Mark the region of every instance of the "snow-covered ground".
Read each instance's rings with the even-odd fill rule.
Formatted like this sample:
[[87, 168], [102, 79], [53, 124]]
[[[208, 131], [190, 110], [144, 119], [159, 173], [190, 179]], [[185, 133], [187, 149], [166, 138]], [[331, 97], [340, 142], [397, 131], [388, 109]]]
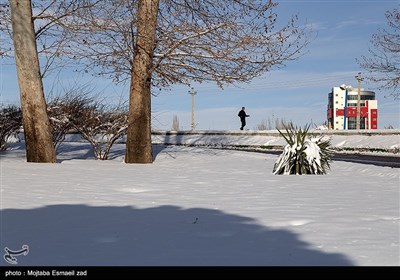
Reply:
[[[23, 245], [29, 245], [29, 254], [16, 256], [19, 265], [250, 265], [340, 265], [360, 266], [371, 265], [398, 266], [400, 262], [399, 239], [399, 191], [400, 169], [338, 161], [333, 162], [327, 175], [273, 175], [272, 170], [276, 155], [220, 150], [197, 147], [155, 146], [155, 162], [148, 165], [128, 165], [123, 163], [124, 144], [116, 144], [112, 151], [111, 161], [95, 161], [88, 144], [69, 142], [62, 146], [58, 164], [38, 164], [26, 162], [21, 144], [15, 143], [9, 151], [0, 153], [1, 167], [1, 249], [21, 250]], [[8, 265], [2, 258], [1, 265]]]
[[[155, 132], [152, 137], [153, 143], [166, 144], [204, 145], [241, 146], [281, 148], [286, 145], [286, 142], [276, 129], [269, 131], [245, 131], [241, 132], [235, 131], [206, 131], [184, 132]], [[365, 153], [375, 153], [373, 154], [384, 153], [387, 155], [395, 155], [399, 156], [400, 144], [400, 130], [384, 130], [360, 131], [359, 133], [350, 130], [342, 131], [323, 130], [325, 131], [313, 130], [312, 133], [316, 136], [324, 135], [330, 138], [332, 147], [337, 152], [345, 151], [346, 152], [353, 151]]]

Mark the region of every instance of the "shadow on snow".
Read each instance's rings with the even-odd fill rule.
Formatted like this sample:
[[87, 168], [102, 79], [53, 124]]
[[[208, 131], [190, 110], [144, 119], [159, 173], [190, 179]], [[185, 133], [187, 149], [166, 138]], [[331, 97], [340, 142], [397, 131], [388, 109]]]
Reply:
[[[41, 208], [31, 209], [7, 209], [0, 211], [2, 221], [1, 230], [1, 251], [6, 247], [12, 250], [20, 250], [23, 244], [29, 245], [29, 254], [18, 256], [18, 265], [112, 265], [116, 266], [123, 265], [131, 266], [142, 265], [172, 265], [176, 266], [195, 265], [217, 266], [224, 265], [254, 265], [288, 265], [292, 266], [307, 265], [354, 265], [344, 254], [321, 252], [307, 242], [300, 240], [298, 234], [286, 229], [275, 229], [258, 225], [254, 219], [210, 209], [198, 208], [185, 209], [175, 206], [164, 206], [143, 209], [128, 207], [104, 206], [98, 207], [83, 205], [52, 205]], [[1, 265], [8, 265], [2, 257]]]

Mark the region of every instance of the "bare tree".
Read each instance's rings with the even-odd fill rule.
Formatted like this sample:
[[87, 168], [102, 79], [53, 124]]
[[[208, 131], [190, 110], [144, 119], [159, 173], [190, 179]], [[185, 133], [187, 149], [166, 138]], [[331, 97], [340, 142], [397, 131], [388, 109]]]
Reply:
[[[74, 14], [83, 9], [89, 9], [103, 0], [65, 0], [61, 1], [47, 0], [32, 0], [31, 5], [34, 9], [31, 19], [34, 23], [35, 34], [37, 49], [41, 62], [41, 76], [44, 77], [47, 73], [57, 69], [62, 69], [70, 61], [65, 60], [65, 51], [69, 43], [66, 37], [66, 32], [74, 27], [71, 19]], [[1, 3], [0, 8], [0, 56], [12, 56], [13, 49], [12, 38], [12, 31], [10, 3]]]
[[9, 56], [11, 55], [12, 47], [11, 23], [11, 14], [10, 10], [9, 3], [0, 3], [0, 58]]
[[74, 122], [78, 117], [93, 101], [89, 96], [87, 92], [85, 92], [85, 87], [73, 87], [62, 95], [58, 95], [51, 98], [47, 107], [47, 111], [49, 117], [52, 134], [52, 139], [56, 152], [59, 147], [64, 141], [68, 132], [70, 132], [74, 127]]
[[138, 0], [138, 10], [137, 37], [134, 46], [134, 51], [133, 62], [131, 72], [130, 95], [129, 107], [127, 136], [125, 160], [126, 163], [151, 163], [153, 160], [151, 138], [151, 86], [154, 50], [156, 46], [156, 37], [157, 19], [159, 7], [159, 0]]
[[286, 127], [294, 127], [294, 125], [292, 121], [288, 121], [284, 118], [277, 118], [275, 121], [275, 129], [276, 129], [280, 130], [285, 128]]
[[126, 163], [152, 163], [150, 129], [151, 87], [165, 87], [174, 84], [189, 84], [193, 82], [214, 82], [221, 86], [236, 82], [246, 82], [276, 67], [283, 66], [285, 62], [299, 58], [308, 42], [308, 34], [305, 29], [298, 26], [296, 15], [285, 25], [277, 27], [277, 14], [273, 11], [277, 4], [271, 1], [255, 0], [224, 1], [204, 0], [140, 0], [136, 1], [122, 0], [104, 0], [90, 10], [82, 10], [75, 14], [74, 23], [75, 29], [70, 31], [70, 56], [85, 64], [86, 68], [95, 68], [97, 74], [112, 77], [115, 82], [131, 81], [130, 94], [131, 98], [126, 156]]
[[80, 133], [82, 137], [90, 143], [96, 159], [103, 160], [107, 160], [110, 150], [115, 142], [127, 133], [126, 132], [128, 125], [127, 111], [124, 105], [120, 104], [116, 106], [108, 106], [97, 101], [93, 101], [93, 102], [85, 104], [83, 109], [72, 116], [71, 120], [74, 128]]
[[258, 130], [271, 130], [276, 129], [280, 130], [285, 128], [286, 127], [294, 126], [292, 121], [287, 121], [283, 118], [276, 118], [276, 119], [268, 117], [268, 119], [266, 120], [261, 121], [261, 123], [257, 125], [255, 129]]
[[370, 57], [363, 56], [359, 62], [360, 66], [364, 69], [368, 71], [369, 75], [365, 77], [373, 82], [379, 83], [385, 89], [392, 89], [393, 91], [391, 95], [396, 99], [400, 98], [400, 8], [396, 8], [391, 11], [387, 11], [385, 14], [388, 25], [387, 29], [382, 29], [373, 35], [371, 42], [373, 47], [369, 49]]
[[[55, 162], [55, 153], [51, 140], [49, 124], [47, 117], [42, 78], [51, 68], [63, 66], [63, 51], [68, 43], [65, 39], [65, 31], [68, 27], [69, 17], [78, 10], [82, 8], [88, 8], [98, 1], [92, 0], [86, 0], [82, 1], [76, 0], [56, 1], [52, 0], [36, 1], [25, 1], [11, 0], [9, 4], [5, 3], [0, 5], [0, 35], [1, 39], [0, 56], [5, 56], [11, 53], [12, 48], [5, 34], [13, 35], [13, 45], [20, 89], [24, 129], [28, 161], [41, 162]], [[39, 63], [39, 55], [43, 63], [41, 69]], [[31, 11], [34, 6], [35, 14]]]
[[27, 159], [28, 162], [56, 162], [55, 150], [52, 143], [49, 122], [47, 115], [42, 81], [40, 71], [34, 27], [32, 19], [32, 12], [31, 1], [25, 1], [11, 0], [11, 13], [15, 56], [21, 99], [24, 133], [26, 145]]
[[270, 120], [269, 121], [263, 120], [262, 119], [261, 124], [260, 122], [257, 126], [256, 124], [255, 130], [267, 130], [271, 129]]
[[171, 130], [174, 131], [179, 131], [180, 127], [179, 126], [179, 120], [177, 115], [173, 115], [172, 127]]
[[14, 105], [2, 105], [0, 108], [0, 150], [5, 150], [7, 147], [7, 142], [8, 138], [19, 131], [22, 125], [22, 116], [21, 109]]

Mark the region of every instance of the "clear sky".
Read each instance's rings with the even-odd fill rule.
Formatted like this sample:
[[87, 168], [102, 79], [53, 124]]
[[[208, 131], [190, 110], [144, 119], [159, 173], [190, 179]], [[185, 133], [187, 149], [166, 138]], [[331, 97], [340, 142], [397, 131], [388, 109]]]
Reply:
[[[242, 106], [246, 106], [246, 112], [251, 116], [247, 120], [247, 129], [253, 129], [264, 120], [284, 119], [293, 121], [297, 125], [304, 125], [308, 123], [319, 125], [326, 121], [326, 110], [328, 93], [334, 87], [343, 84], [357, 86], [356, 74], [363, 71], [355, 59], [368, 54], [372, 35], [380, 29], [388, 27], [384, 12], [400, 6], [399, 0], [291, 0], [278, 0], [278, 23], [285, 24], [291, 15], [298, 14], [300, 21], [313, 27], [316, 36], [309, 45], [307, 54], [296, 61], [288, 62], [285, 68], [275, 70], [264, 75], [248, 84], [242, 84], [221, 89], [212, 84], [192, 84], [197, 94], [195, 98], [195, 117], [196, 129], [235, 130], [240, 128], [240, 122], [237, 114]], [[191, 89], [186, 86], [175, 86], [170, 89], [157, 92], [158, 96], [153, 98], [152, 104], [153, 118], [153, 128], [171, 129], [173, 115], [177, 115], [182, 130], [190, 129], [191, 117], [191, 97], [187, 92]], [[390, 125], [400, 129], [400, 102], [388, 97], [389, 91], [378, 90], [378, 85], [363, 82], [361, 87], [376, 92], [379, 114], [378, 128], [382, 129]], [[1, 67], [0, 86], [1, 98], [4, 103], [18, 102], [18, 88], [14, 68], [3, 61]], [[97, 90], [106, 92], [111, 97], [128, 96], [128, 87], [113, 87], [109, 81], [95, 79]], [[49, 88], [52, 81], [45, 81], [45, 89]]]

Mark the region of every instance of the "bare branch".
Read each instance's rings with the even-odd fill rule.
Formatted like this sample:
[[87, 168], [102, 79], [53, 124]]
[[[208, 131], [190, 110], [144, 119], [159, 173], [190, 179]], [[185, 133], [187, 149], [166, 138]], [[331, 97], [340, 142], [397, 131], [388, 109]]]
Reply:
[[378, 33], [374, 34], [371, 40], [372, 46], [369, 50], [370, 55], [368, 57], [364, 56], [358, 61], [361, 67], [368, 71], [368, 75], [365, 77], [370, 81], [380, 84], [383, 89], [389, 89], [393, 90], [391, 94], [396, 100], [400, 98], [400, 8], [396, 8], [391, 11], [387, 11], [385, 15], [387, 19], [388, 25], [387, 29], [378, 30]]
[[22, 127], [22, 113], [21, 108], [13, 105], [5, 105], [1, 104], [0, 107], [0, 150], [6, 150], [7, 148], [8, 139], [13, 135], [16, 135]]
[[[189, 83], [193, 81], [212, 81], [221, 86], [228, 83], [239, 82], [247, 82], [273, 68], [283, 66], [285, 62], [299, 58], [309, 41], [308, 31], [298, 26], [296, 16], [284, 26], [277, 28], [277, 16], [272, 10], [278, 5], [269, 1], [256, 0], [216, 1], [207, 0], [199, 1], [175, 0], [165, 0], [160, 2], [155, 53], [151, 69], [153, 86], [164, 87], [176, 83]], [[137, 7], [129, 0], [104, 1], [90, 10], [82, 10], [74, 15], [75, 29], [71, 31], [68, 41], [70, 46], [68, 53], [70, 57], [76, 59], [85, 65], [85, 69], [92, 69], [96, 74], [108, 76], [118, 83], [127, 81], [131, 75], [134, 52], [133, 48], [136, 37]]]

